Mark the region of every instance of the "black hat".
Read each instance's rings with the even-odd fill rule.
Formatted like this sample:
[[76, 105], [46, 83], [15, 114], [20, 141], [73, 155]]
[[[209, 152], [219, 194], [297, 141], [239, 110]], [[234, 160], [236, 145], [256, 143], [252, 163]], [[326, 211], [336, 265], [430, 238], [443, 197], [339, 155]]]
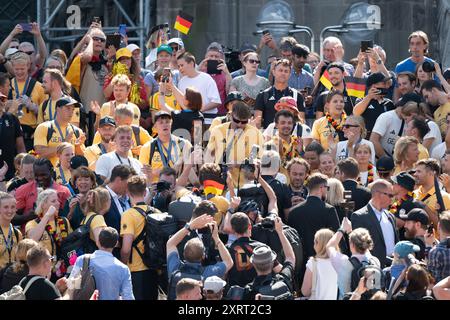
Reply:
[[399, 185], [409, 191], [414, 191], [415, 181], [414, 177], [410, 174], [404, 171], [395, 176], [392, 176], [391, 179], [394, 183]]
[[112, 117], [108, 116], [104, 116], [104, 117], [100, 119], [99, 124], [99, 126], [105, 125], [109, 125], [115, 127], [116, 127], [116, 123], [114, 119]]
[[229, 92], [225, 100], [224, 105], [227, 105], [228, 103], [236, 100], [243, 101], [243, 97], [241, 93], [238, 91], [232, 91], [230, 92]]
[[392, 171], [395, 167], [395, 166], [394, 162], [392, 158], [388, 156], [383, 156], [377, 161], [376, 166], [376, 168], [378, 172], [388, 172]]
[[164, 111], [160, 111], [156, 113], [155, 118], [155, 123], [157, 122], [159, 118], [167, 117], [171, 119], [172, 119], [172, 117], [170, 113]]
[[76, 100], [69, 96], [64, 96], [59, 99], [58, 99], [56, 103], [56, 107], [62, 107], [72, 105], [77, 108], [81, 108], [81, 104]]
[[88, 161], [84, 156], [79, 155], [75, 155], [75, 156], [71, 158], [70, 163], [70, 168], [74, 170], [82, 166], [86, 166], [87, 167], [89, 166]]
[[422, 97], [416, 93], [408, 93], [406, 94], [400, 98], [396, 104], [396, 107], [403, 106], [407, 103], [410, 102], [422, 103], [423, 101]]
[[414, 221], [419, 222], [423, 225], [428, 225], [429, 223], [429, 216], [425, 210], [420, 208], [415, 208], [411, 210], [406, 214], [400, 214], [399, 217], [400, 219], [408, 221]]
[[370, 74], [366, 81], [366, 87], [368, 88], [376, 83], [385, 82], [391, 79], [390, 78], [385, 76], [384, 74], [380, 72], [378, 72]]

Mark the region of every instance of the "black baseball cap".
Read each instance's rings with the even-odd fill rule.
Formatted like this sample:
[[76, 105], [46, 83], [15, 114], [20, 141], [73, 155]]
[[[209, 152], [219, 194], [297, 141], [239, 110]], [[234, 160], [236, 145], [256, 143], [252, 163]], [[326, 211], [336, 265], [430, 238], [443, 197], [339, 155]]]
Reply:
[[108, 125], [115, 127], [116, 127], [116, 123], [114, 119], [112, 117], [108, 116], [104, 116], [104, 117], [100, 119], [99, 124], [99, 126]]
[[385, 76], [384, 74], [380, 72], [378, 72], [370, 74], [366, 81], [366, 84], [367, 88], [377, 83], [385, 82], [389, 80], [390, 80], [390, 78]]
[[415, 182], [415, 178], [410, 174], [404, 171], [402, 173], [401, 171], [398, 175], [394, 176], [391, 177], [392, 182], [399, 185], [409, 191], [414, 191]]
[[87, 167], [89, 166], [88, 161], [84, 156], [79, 155], [75, 155], [75, 156], [71, 158], [70, 163], [70, 168], [74, 170], [82, 166], [86, 166]]
[[422, 97], [416, 93], [407, 93], [399, 99], [395, 106], [397, 107], [402, 106], [404, 106], [406, 103], [411, 102], [422, 103], [423, 101]]
[[76, 100], [69, 96], [64, 96], [57, 100], [56, 105], [57, 109], [59, 107], [69, 106], [72, 105], [77, 108], [81, 108], [81, 104]]
[[376, 168], [378, 172], [388, 172], [392, 171], [395, 167], [395, 166], [394, 162], [392, 158], [388, 156], [383, 156], [377, 161], [376, 166]]
[[168, 118], [172, 119], [172, 118], [171, 114], [165, 111], [160, 111], [156, 113], [155, 118], [155, 123], [159, 120], [157, 119], [164, 118]]
[[224, 105], [228, 104], [228, 103], [236, 100], [243, 101], [243, 97], [241, 93], [238, 91], [232, 91], [230, 92], [229, 92], [225, 100]]
[[419, 222], [423, 225], [428, 225], [429, 223], [429, 216], [425, 210], [420, 208], [415, 208], [411, 210], [406, 214], [401, 214], [400, 213], [399, 218], [406, 221], [414, 221]]

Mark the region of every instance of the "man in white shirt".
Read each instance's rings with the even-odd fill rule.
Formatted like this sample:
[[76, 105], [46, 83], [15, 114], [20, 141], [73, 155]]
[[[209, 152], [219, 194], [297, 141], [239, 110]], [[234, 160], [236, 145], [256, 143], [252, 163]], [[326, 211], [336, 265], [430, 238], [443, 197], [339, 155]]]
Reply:
[[132, 157], [130, 152], [132, 144], [132, 128], [129, 126], [119, 126], [115, 132], [114, 138], [114, 142], [116, 146], [116, 150], [100, 156], [101, 157], [97, 160], [95, 172], [101, 176], [104, 180], [108, 179], [109, 180], [111, 176], [111, 173], [114, 167], [121, 164], [128, 165], [135, 170], [136, 174], [140, 175], [142, 166], [140, 162]]
[[196, 63], [195, 58], [191, 53], [185, 52], [177, 58], [178, 66], [182, 77], [178, 84], [178, 90], [173, 90], [178, 103], [185, 109], [186, 108], [184, 98], [185, 88], [192, 87], [201, 92], [203, 105], [200, 111], [204, 114], [205, 120], [205, 124], [211, 124], [212, 120], [216, 115], [218, 111], [218, 107], [222, 103], [216, 83], [210, 75], [206, 73], [197, 71], [195, 67]]

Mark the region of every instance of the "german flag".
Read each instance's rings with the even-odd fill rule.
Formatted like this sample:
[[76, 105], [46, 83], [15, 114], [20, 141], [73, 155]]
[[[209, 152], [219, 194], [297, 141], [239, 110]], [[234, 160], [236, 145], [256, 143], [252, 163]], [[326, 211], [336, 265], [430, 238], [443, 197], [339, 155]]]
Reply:
[[320, 82], [330, 91], [333, 86], [330, 80], [329, 74], [327, 70], [325, 70], [320, 79]]
[[175, 29], [186, 35], [189, 31], [191, 26], [194, 19], [192, 16], [184, 12], [180, 11], [178, 16], [177, 16], [174, 28]]
[[212, 180], [205, 180], [203, 183], [204, 189], [204, 193], [205, 195], [212, 194], [216, 196], [222, 195], [225, 185], [219, 182]]
[[364, 98], [366, 89], [365, 79], [352, 77], [344, 77], [344, 78], [346, 89], [348, 96], [350, 96], [358, 98]]

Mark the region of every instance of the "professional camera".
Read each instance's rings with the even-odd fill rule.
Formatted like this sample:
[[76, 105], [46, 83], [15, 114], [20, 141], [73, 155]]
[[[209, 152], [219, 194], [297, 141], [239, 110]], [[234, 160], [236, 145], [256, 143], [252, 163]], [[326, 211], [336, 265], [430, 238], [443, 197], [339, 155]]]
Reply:
[[171, 184], [169, 182], [165, 181], [159, 181], [156, 185], [156, 190], [159, 194], [161, 192], [170, 190], [171, 186]]
[[168, 208], [171, 201], [171, 194], [169, 191], [171, 187], [171, 183], [164, 181], [159, 181], [156, 185], [156, 193], [152, 200], [152, 206], [158, 209], [163, 212], [168, 212]]
[[241, 164], [240, 167], [241, 170], [244, 170], [252, 172], [256, 171], [255, 170], [255, 165], [252, 163], [251, 163], [249, 159], [245, 159], [244, 161], [245, 162]]
[[350, 190], [345, 190], [344, 193], [344, 202], [340, 202], [339, 206], [345, 213], [347, 217], [355, 210], [355, 201], [352, 201], [352, 191]]
[[275, 220], [276, 216], [274, 214], [270, 214], [261, 221], [261, 226], [266, 229], [274, 229], [275, 225]]

